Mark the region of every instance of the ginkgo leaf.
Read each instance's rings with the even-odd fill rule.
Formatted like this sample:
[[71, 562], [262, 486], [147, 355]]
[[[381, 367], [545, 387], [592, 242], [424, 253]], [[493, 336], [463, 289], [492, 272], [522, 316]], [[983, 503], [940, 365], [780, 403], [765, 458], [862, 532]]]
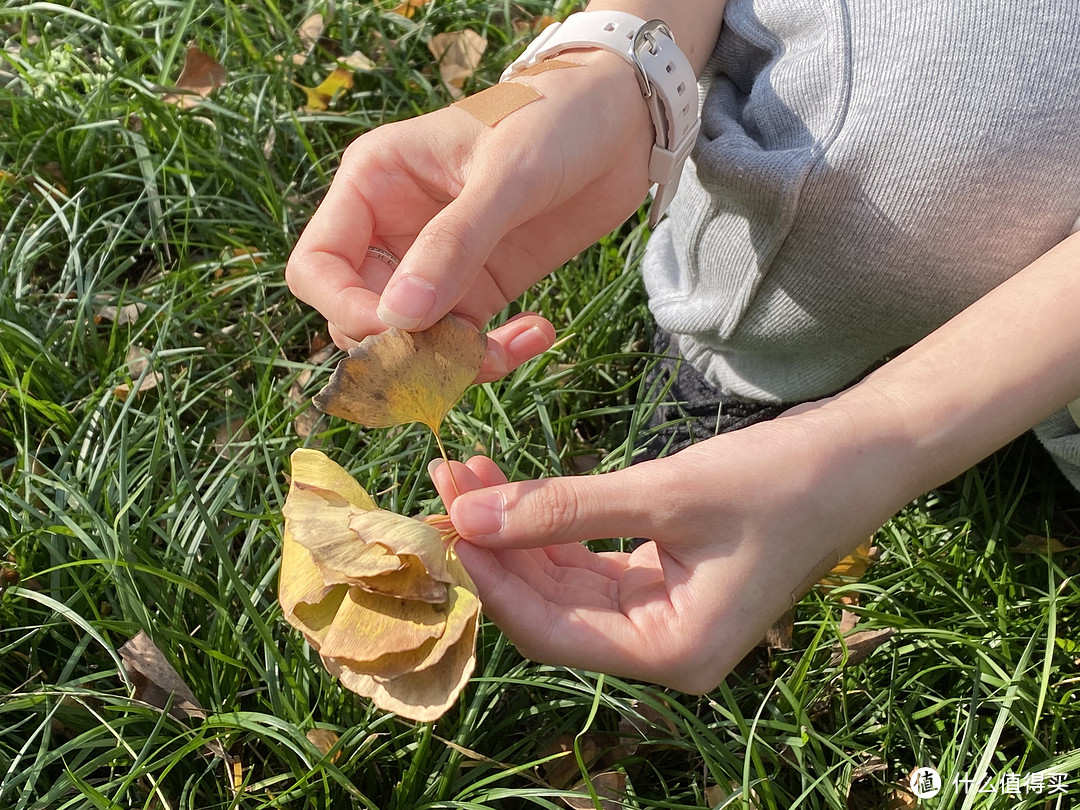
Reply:
[[827, 590], [861, 578], [873, 562], [875, 558], [874, 550], [871, 538], [861, 544], [850, 554], [838, 562], [820, 584]]
[[[395, 678], [383, 678], [356, 671], [338, 662], [324, 662], [347, 688], [371, 698], [381, 708], [421, 722], [428, 722], [439, 718], [454, 702], [471, 675], [475, 665], [475, 646], [478, 629], [479, 601], [470, 593], [476, 608], [470, 611], [472, 604], [463, 604], [456, 614], [463, 627], [462, 635], [443, 650], [433, 649], [430, 655], [432, 661], [418, 669]], [[447, 637], [451, 637], [452, 633], [448, 626]], [[465, 589], [455, 588], [455, 594]]]
[[344, 90], [350, 89], [353, 85], [353, 73], [350, 69], [343, 67], [336, 67], [316, 88], [311, 88], [293, 81], [293, 84], [304, 92], [307, 97], [307, 103], [304, 108], [309, 111], [323, 111], [327, 109], [335, 97]]
[[343, 468], [320, 451], [302, 448], [293, 451], [290, 457], [291, 473], [292, 481], [307, 487], [335, 493], [362, 510], [373, 510], [378, 507], [359, 483]]
[[367, 337], [339, 363], [326, 386], [314, 399], [316, 406], [325, 413], [338, 416], [371, 428], [389, 427], [416, 421], [424, 423], [436, 432], [444, 417], [477, 375], [486, 351], [486, 335], [454, 316], [448, 315], [424, 332], [408, 332], [395, 328]]
[[415, 600], [407, 600], [366, 592], [357, 588], [350, 588], [346, 598], [342, 601], [332, 626], [320, 650], [324, 656], [357, 663], [372, 661], [384, 655], [413, 650], [428, 640], [438, 638], [445, 632], [446, 608]]
[[292, 477], [283, 513], [285, 520], [278, 598], [287, 621], [301, 631], [327, 667], [347, 688], [372, 697], [377, 706], [417, 720], [434, 720], [452, 704], [473, 671], [481, 605], [474, 584], [449, 544], [455, 536], [445, 518], [421, 521], [376, 509], [369, 496], [345, 470], [317, 450], [294, 451]]
[[384, 544], [365, 544], [350, 524], [355, 515], [379, 514], [375, 512], [361, 512], [342, 498], [336, 504], [328, 500], [316, 491], [296, 487], [290, 493], [283, 511], [291, 537], [309, 553], [324, 582], [329, 585], [342, 584], [354, 584], [366, 577], [394, 572], [404, 567], [404, 562]]
[[451, 582], [446, 563], [446, 553], [439, 530], [429, 524], [382, 510], [356, 513], [350, 517], [349, 526], [366, 543], [391, 547], [396, 555], [411, 555], [417, 558], [431, 577], [437, 581], [447, 583]]
[[[302, 632], [310, 645], [316, 650], [321, 650], [342, 604], [349, 591], [349, 586], [339, 585], [329, 588], [323, 588], [322, 595], [295, 603], [290, 610], [285, 610], [285, 615], [291, 624]], [[285, 561], [283, 557], [282, 570], [285, 571]], [[282, 601], [283, 611], [286, 604]]]
[[396, 571], [364, 577], [354, 583], [358, 587], [373, 593], [392, 595], [405, 599], [414, 599], [436, 604], [444, 603], [447, 599], [447, 583], [433, 579], [419, 558], [412, 555], [397, 555], [404, 565]]

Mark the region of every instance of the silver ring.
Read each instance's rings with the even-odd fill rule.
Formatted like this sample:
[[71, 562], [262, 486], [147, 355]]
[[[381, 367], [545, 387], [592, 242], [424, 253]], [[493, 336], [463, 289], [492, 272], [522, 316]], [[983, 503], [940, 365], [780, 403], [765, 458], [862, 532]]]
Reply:
[[366, 251], [368, 255], [377, 259], [388, 265], [391, 269], [395, 269], [399, 265], [400, 261], [392, 252], [383, 248], [375, 246], [369, 246]]

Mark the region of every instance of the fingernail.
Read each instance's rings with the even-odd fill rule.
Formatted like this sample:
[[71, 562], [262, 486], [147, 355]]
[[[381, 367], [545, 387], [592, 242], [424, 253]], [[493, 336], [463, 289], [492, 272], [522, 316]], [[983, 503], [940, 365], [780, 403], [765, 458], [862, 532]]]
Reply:
[[382, 295], [376, 314], [386, 324], [403, 329], [412, 329], [418, 327], [435, 305], [437, 297], [436, 289], [428, 282], [416, 276], [405, 275], [393, 280]]
[[427, 467], [428, 473], [430, 477], [434, 477], [435, 472], [444, 462], [444, 460], [440, 458], [436, 458], [429, 462]]
[[538, 327], [534, 326], [518, 335], [507, 343], [506, 348], [508, 354], [533, 356], [547, 347], [549, 340], [546, 334]]
[[472, 538], [477, 538], [496, 534], [503, 528], [504, 512], [504, 499], [500, 492], [488, 492], [486, 493], [467, 493], [459, 497], [454, 504], [453, 517], [455, 526], [462, 535]]

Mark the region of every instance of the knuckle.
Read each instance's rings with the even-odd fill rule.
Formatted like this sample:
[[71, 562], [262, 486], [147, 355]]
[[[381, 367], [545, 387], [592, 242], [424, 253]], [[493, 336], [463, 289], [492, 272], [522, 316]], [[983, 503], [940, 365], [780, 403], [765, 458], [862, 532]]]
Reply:
[[473, 235], [473, 230], [469, 223], [446, 208], [442, 214], [431, 221], [423, 234], [424, 239], [438, 246], [438, 250], [444, 254], [458, 258], [467, 257], [473, 253], [476, 239]]
[[580, 504], [574, 491], [553, 481], [552, 485], [542, 490], [542, 496], [529, 505], [530, 519], [541, 534], [557, 535], [573, 529], [577, 525], [580, 513]]

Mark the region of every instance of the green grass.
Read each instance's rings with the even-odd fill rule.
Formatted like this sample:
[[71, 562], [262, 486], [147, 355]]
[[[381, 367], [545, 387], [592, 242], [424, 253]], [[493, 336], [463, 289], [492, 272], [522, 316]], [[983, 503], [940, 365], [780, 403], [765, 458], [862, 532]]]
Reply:
[[[946, 787], [927, 807], [1067, 807], [1080, 790], [1080, 633], [1076, 554], [1017, 554], [1011, 549], [1028, 534], [1076, 539], [1063, 522], [1071, 496], [1035, 443], [1025, 439], [908, 508], [877, 534], [883, 558], [849, 592], [859, 594], [860, 628], [895, 628], [894, 637], [856, 666], [830, 663], [841, 613], [838, 600], [814, 593], [799, 606], [792, 651], [755, 654], [713, 694], [703, 698], [522, 660], [492, 625], [482, 629], [477, 673], [457, 706], [435, 725], [417, 725], [380, 712], [331, 681], [276, 606], [276, 576], [287, 456], [298, 445], [320, 446], [351, 470], [384, 507], [411, 514], [440, 509], [424, 470], [436, 448], [421, 428], [368, 432], [325, 418], [303, 439], [294, 424], [332, 365], [308, 361], [323, 323], [286, 291], [282, 270], [292, 242], [327, 186], [343, 147], [361, 130], [447, 104], [425, 43], [433, 33], [470, 27], [490, 40], [474, 89], [490, 83], [527, 37], [512, 24], [541, 13], [566, 13], [570, 4], [432, 2], [409, 21], [380, 3], [338, 2], [316, 55], [296, 67], [297, 26], [322, 5], [88, 0], [78, 4], [10, 2], [0, 9], [0, 222], [0, 558], [9, 558], [0, 579], [0, 808], [560, 808], [560, 789], [607, 768], [625, 776], [626, 807], [884, 808], [889, 789], [917, 765], [937, 765]], [[463, 458], [481, 447], [517, 478], [574, 473], [585, 460], [603, 470], [624, 466], [655, 393], [644, 382], [650, 324], [637, 271], [646, 233], [636, 219], [519, 302], [550, 316], [567, 340], [500, 383], [475, 387], [442, 431], [453, 454]], [[209, 713], [205, 720], [181, 721], [135, 699], [116, 651], [141, 629], [152, 635]], [[189, 41], [218, 57], [229, 71], [229, 83], [192, 112], [164, 102], [159, 88], [176, 78]], [[303, 95], [290, 81], [316, 85], [335, 55], [358, 50], [379, 62], [325, 112], [302, 112]], [[953, 780], [1044, 771], [1069, 774], [1069, 795], [964, 793]], [[234, 792], [213, 742], [242, 766], [242, 789]], [[102, 316], [102, 306], [139, 305], [138, 319], [123, 324]], [[315, 727], [341, 735], [326, 756], [306, 736]], [[132, 346], [150, 356], [146, 370], [127, 363]], [[581, 773], [548, 783], [571, 758]], [[571, 753], [551, 753], [560, 738]]]

